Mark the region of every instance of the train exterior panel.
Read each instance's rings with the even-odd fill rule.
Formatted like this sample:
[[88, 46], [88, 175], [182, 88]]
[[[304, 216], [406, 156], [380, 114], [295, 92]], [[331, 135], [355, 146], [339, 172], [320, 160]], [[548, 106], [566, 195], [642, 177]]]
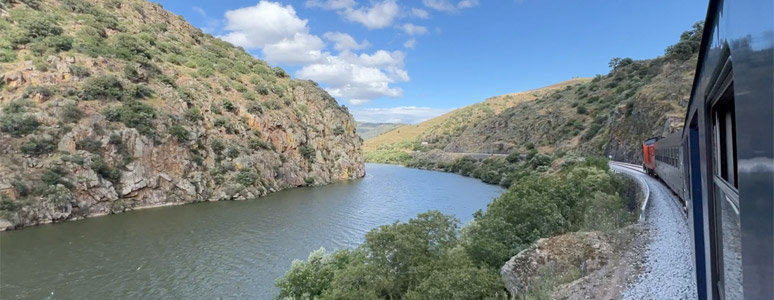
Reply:
[[[710, 0], [696, 71], [683, 129], [678, 140], [682, 140], [682, 182], [692, 234], [699, 299], [770, 299], [774, 293], [774, 194], [774, 1], [766, 0], [732, 1]], [[679, 179], [660, 174], [670, 187], [679, 185]], [[660, 168], [657, 160], [656, 165], [657, 173], [670, 172], [667, 168]]]
[[684, 187], [682, 132], [677, 132], [658, 140], [655, 145], [655, 174], [684, 202], [686, 198]]
[[655, 174], [656, 165], [655, 154], [656, 153], [655, 146], [656, 142], [661, 138], [659, 137], [652, 137], [643, 142], [643, 169], [647, 174], [651, 175]]

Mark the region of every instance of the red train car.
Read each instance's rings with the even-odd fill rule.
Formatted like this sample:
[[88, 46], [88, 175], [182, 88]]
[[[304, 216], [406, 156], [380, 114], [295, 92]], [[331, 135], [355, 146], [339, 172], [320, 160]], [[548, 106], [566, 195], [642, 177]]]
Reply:
[[643, 169], [647, 174], [651, 175], [655, 175], [656, 161], [656, 151], [655, 147], [656, 143], [661, 137], [652, 137], [643, 142]]

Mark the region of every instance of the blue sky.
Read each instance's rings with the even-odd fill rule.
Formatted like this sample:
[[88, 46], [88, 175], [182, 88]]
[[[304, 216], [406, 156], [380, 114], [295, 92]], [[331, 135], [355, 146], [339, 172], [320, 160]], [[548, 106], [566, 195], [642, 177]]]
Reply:
[[664, 49], [678, 40], [681, 33], [706, 16], [707, 1], [689, 0], [615, 1], [506, 0], [420, 0], [410, 1], [388, 0], [285, 0], [260, 1], [232, 0], [206, 1], [160, 0], [165, 8], [186, 18], [189, 22], [205, 31], [244, 48], [257, 57], [284, 68], [295, 77], [316, 80], [343, 104], [347, 105], [358, 120], [376, 122], [415, 122], [498, 95], [541, 87], [575, 77], [588, 77], [609, 72], [607, 64], [612, 57], [652, 58], [663, 54]]

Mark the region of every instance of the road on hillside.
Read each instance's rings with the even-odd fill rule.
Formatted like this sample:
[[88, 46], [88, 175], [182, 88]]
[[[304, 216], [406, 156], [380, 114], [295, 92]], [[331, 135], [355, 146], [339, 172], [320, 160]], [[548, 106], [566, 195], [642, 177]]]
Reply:
[[660, 181], [643, 173], [640, 166], [611, 162], [610, 166], [614, 170], [631, 175], [647, 185], [649, 192], [649, 198], [645, 212], [644, 224], [647, 242], [647, 246], [643, 260], [643, 271], [638, 277], [623, 293], [622, 299], [696, 299], [695, 273], [693, 268], [690, 230], [687, 219], [675, 195]]

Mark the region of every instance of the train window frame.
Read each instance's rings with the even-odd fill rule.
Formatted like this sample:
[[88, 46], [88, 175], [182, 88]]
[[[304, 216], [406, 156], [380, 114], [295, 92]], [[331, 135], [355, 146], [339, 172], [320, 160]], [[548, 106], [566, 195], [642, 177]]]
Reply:
[[708, 133], [711, 167], [709, 171], [709, 192], [712, 210], [713, 253], [715, 274], [714, 282], [716, 295], [722, 300], [743, 299], [743, 275], [740, 268], [743, 262], [735, 260], [736, 256], [741, 259], [740, 229], [739, 216], [740, 206], [738, 190], [738, 169], [735, 98], [734, 91], [734, 82], [730, 57], [726, 57], [726, 62], [716, 78], [716, 84], [712, 85], [707, 98], [711, 101], [707, 103]]

